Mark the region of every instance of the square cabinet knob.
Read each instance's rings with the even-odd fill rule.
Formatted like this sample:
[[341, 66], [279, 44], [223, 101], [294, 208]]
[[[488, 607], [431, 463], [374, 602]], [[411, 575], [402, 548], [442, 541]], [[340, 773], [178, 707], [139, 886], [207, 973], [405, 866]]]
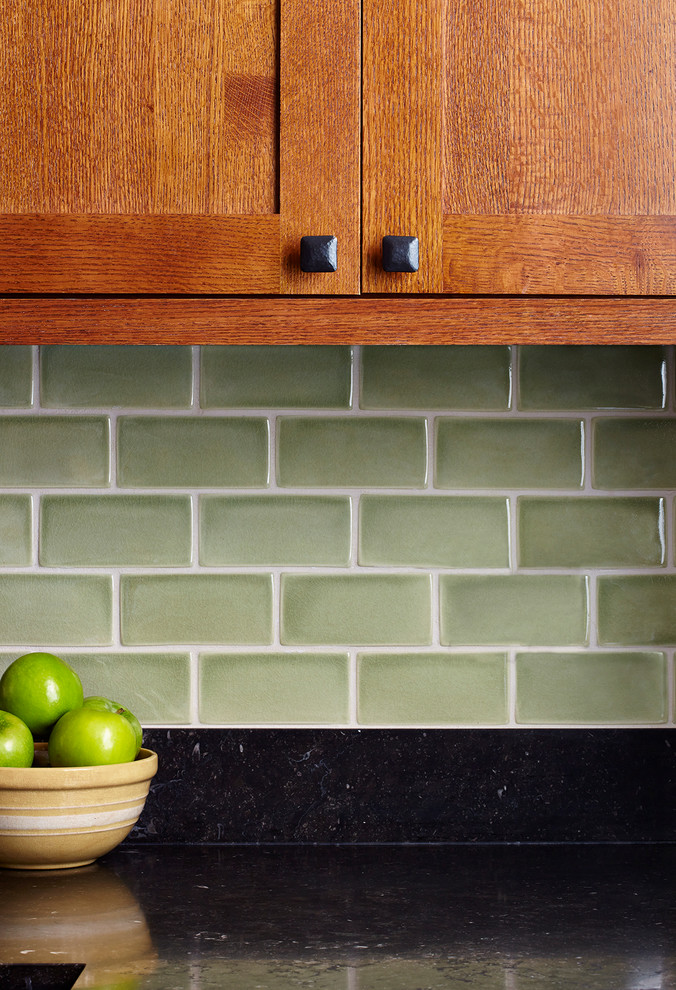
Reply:
[[384, 271], [391, 272], [418, 272], [419, 262], [418, 241], [417, 237], [405, 236], [393, 236], [389, 235], [382, 238], [382, 266]]
[[305, 236], [301, 237], [300, 254], [300, 267], [303, 272], [335, 272], [337, 268], [337, 238], [332, 235], [322, 235], [318, 236]]

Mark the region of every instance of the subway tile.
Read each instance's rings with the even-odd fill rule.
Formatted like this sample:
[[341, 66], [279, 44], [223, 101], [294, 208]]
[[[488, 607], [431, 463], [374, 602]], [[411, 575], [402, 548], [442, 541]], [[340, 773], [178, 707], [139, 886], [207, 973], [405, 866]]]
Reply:
[[604, 645], [676, 645], [676, 575], [618, 575], [598, 578], [598, 630], [599, 642]]
[[362, 495], [359, 509], [359, 562], [365, 565], [467, 567], [505, 567], [509, 565], [508, 505], [506, 498], [472, 497]]
[[123, 575], [121, 579], [121, 623], [122, 641], [125, 645], [174, 644], [269, 644], [272, 640], [272, 580], [268, 574], [201, 574], [173, 575]]
[[347, 654], [277, 653], [228, 653], [224, 654], [202, 654], [200, 661], [200, 679], [199, 710], [201, 722], [231, 724], [325, 724], [346, 723], [349, 719], [349, 687], [348, 658]]
[[77, 416], [17, 416], [0, 417], [0, 486], [14, 487], [35, 486], [64, 487], [96, 487], [107, 486], [110, 480], [109, 459], [109, 422], [107, 417]]
[[18, 566], [31, 564], [32, 555], [32, 515], [31, 496], [23, 495], [0, 495], [0, 566]]
[[352, 379], [352, 354], [349, 346], [204, 346], [201, 351], [201, 403], [204, 408], [273, 408], [349, 408], [351, 404]]
[[509, 346], [417, 346], [367, 346], [362, 349], [361, 406], [367, 409], [430, 409], [505, 410], [510, 407], [511, 387], [511, 354]]
[[26, 408], [32, 406], [33, 398], [33, 348], [29, 346], [11, 345], [2, 345], [0, 349], [0, 407]]
[[443, 488], [579, 488], [583, 480], [583, 422], [576, 419], [442, 419], [437, 422], [436, 459], [436, 486]]
[[190, 694], [191, 690], [190, 657], [187, 653], [75, 653], [59, 652], [59, 656], [74, 668], [82, 680], [85, 697], [93, 695], [104, 696], [129, 708], [142, 723], [183, 724], [190, 722]]
[[431, 583], [428, 575], [287, 575], [282, 575], [281, 639], [284, 644], [294, 645], [309, 644], [424, 645], [431, 642]]
[[665, 403], [666, 361], [666, 349], [658, 346], [561, 346], [521, 346], [519, 357], [519, 407], [523, 409], [544, 409], [553, 410], [619, 408], [663, 408]]
[[516, 721], [522, 724], [618, 724], [663, 723], [667, 716], [666, 665], [663, 653], [534, 653], [517, 655], [517, 694]]
[[266, 418], [176, 417], [131, 417], [121, 417], [118, 423], [118, 478], [121, 485], [127, 487], [233, 487], [264, 486], [268, 484], [268, 422]]
[[179, 408], [190, 407], [192, 400], [192, 348], [182, 346], [103, 345], [57, 345], [42, 347], [40, 351], [40, 391], [43, 406], [54, 408], [99, 407]]
[[278, 420], [278, 481], [281, 486], [332, 487], [423, 487], [426, 481], [427, 465], [426, 422], [421, 418], [347, 418], [320, 418], [284, 417]]
[[593, 483], [596, 488], [607, 489], [655, 489], [676, 487], [676, 418], [642, 418], [599, 418], [593, 422]]
[[422, 654], [361, 654], [358, 659], [358, 722], [363, 725], [425, 725], [429, 726], [487, 724], [498, 725], [507, 723], [506, 655], [499, 653], [469, 654], [426, 653]]
[[440, 579], [441, 641], [443, 645], [584, 645], [587, 641], [588, 611], [586, 578], [581, 575], [464, 575], [442, 575]]
[[50, 566], [100, 566], [137, 565], [153, 566], [188, 565], [191, 561], [192, 517], [190, 498], [186, 496], [108, 495], [102, 496], [43, 496], [41, 502], [40, 525], [40, 564]]
[[95, 576], [52, 574], [0, 574], [0, 642], [7, 644], [22, 644], [52, 648], [64, 645], [109, 645], [112, 640], [112, 579], [108, 576]]
[[348, 497], [287, 495], [228, 496], [203, 496], [200, 500], [199, 523], [200, 563], [204, 565], [325, 565], [346, 566], [350, 563], [351, 543], [351, 505]]
[[518, 504], [519, 561], [524, 567], [613, 567], [658, 566], [664, 563], [664, 500], [657, 498], [578, 497], [574, 498], [541, 498], [519, 497]]

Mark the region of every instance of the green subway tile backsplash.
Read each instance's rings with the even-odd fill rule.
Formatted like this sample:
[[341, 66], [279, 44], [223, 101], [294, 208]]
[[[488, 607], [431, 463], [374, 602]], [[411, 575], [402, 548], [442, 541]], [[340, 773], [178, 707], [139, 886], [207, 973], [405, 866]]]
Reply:
[[32, 518], [31, 495], [0, 495], [0, 566], [26, 565], [30, 564], [32, 556]]
[[346, 723], [349, 711], [348, 654], [294, 653], [229, 653], [225, 654], [201, 654], [200, 665], [199, 709], [201, 720], [207, 724], [284, 724]]
[[604, 568], [660, 566], [665, 559], [664, 498], [615, 498], [597, 497], [533, 498], [525, 496], [518, 499], [519, 562], [523, 567], [595, 567]]
[[32, 647], [112, 645], [113, 582], [109, 576], [52, 574], [44, 573], [21, 573], [17, 574], [0, 574], [0, 642], [7, 644], [22, 644]]
[[134, 417], [121, 417], [118, 424], [118, 477], [120, 485], [127, 487], [231, 487], [266, 486], [268, 478], [268, 423], [265, 418], [231, 417], [186, 418]]
[[347, 644], [389, 645], [428, 644], [431, 640], [431, 590], [429, 577], [421, 575], [374, 575], [324, 576], [287, 574], [282, 577], [281, 641], [289, 645], [312, 644]]
[[597, 418], [593, 425], [593, 484], [597, 489], [667, 489], [676, 487], [676, 418]]
[[363, 495], [360, 501], [359, 516], [359, 562], [364, 565], [427, 566], [480, 568], [485, 567], [507, 567], [509, 563], [509, 529], [508, 504], [506, 498], [423, 496]]
[[189, 565], [191, 561], [192, 532], [191, 503], [186, 496], [120, 495], [66, 495], [44, 496], [41, 501], [40, 528], [40, 563], [47, 566], [111, 566], [138, 565], [164, 567]]
[[329, 496], [265, 495], [258, 494], [249, 496], [204, 496], [200, 500], [199, 558], [203, 565], [303, 565], [346, 566], [350, 563], [351, 545], [351, 503], [349, 498]]
[[272, 588], [270, 576], [254, 574], [219, 574], [161, 575], [125, 576], [121, 578], [121, 640], [126, 645], [220, 643], [266, 644], [272, 642]]
[[392, 725], [505, 724], [508, 718], [506, 657], [504, 653], [480, 653], [460, 654], [438, 653], [413, 653], [365, 654], [359, 654], [358, 719], [360, 725]]
[[430, 409], [505, 410], [509, 408], [511, 396], [511, 352], [509, 347], [439, 346], [373, 346], [362, 349], [361, 406], [366, 409]]
[[666, 363], [666, 348], [645, 346], [544, 346], [522, 346], [519, 359], [519, 407], [523, 409], [580, 410], [584, 409], [641, 408], [662, 409], [665, 403]]
[[548, 723], [558, 725], [591, 723], [608, 724], [664, 723], [667, 714], [666, 667], [664, 653], [532, 653], [517, 655], [517, 696], [516, 717], [519, 724]]
[[100, 487], [109, 485], [110, 476], [109, 455], [109, 419], [102, 416], [18, 416], [0, 416], [0, 487]]
[[441, 488], [515, 489], [524, 488], [579, 488], [583, 480], [584, 465], [582, 444], [584, 424], [576, 419], [520, 419], [512, 417], [500, 419], [440, 418], [437, 423], [436, 470], [436, 484]]
[[587, 643], [588, 609], [587, 580], [583, 575], [510, 575], [502, 576], [480, 575], [443, 575], [440, 579], [441, 607], [441, 642], [447, 645], [581, 645]]
[[98, 407], [181, 408], [191, 406], [193, 385], [191, 347], [158, 346], [58, 345], [42, 347], [40, 355], [40, 393], [43, 406], [57, 408]]
[[350, 408], [352, 393], [352, 359], [351, 348], [344, 346], [309, 346], [296, 348], [285, 346], [208, 346], [201, 349], [201, 400], [204, 408]]
[[5, 345], [0, 347], [0, 407], [13, 408], [31, 407], [33, 399], [33, 348], [26, 346], [15, 346]]
[[427, 437], [425, 420], [420, 418], [319, 418], [283, 417], [278, 422], [278, 481], [281, 486], [330, 487], [334, 488], [351, 487], [424, 487], [427, 471]]
[[90, 693], [109, 694], [155, 725], [412, 726], [676, 725], [676, 371], [672, 347], [407, 346], [0, 347], [0, 669], [23, 651], [49, 648], [71, 660]]

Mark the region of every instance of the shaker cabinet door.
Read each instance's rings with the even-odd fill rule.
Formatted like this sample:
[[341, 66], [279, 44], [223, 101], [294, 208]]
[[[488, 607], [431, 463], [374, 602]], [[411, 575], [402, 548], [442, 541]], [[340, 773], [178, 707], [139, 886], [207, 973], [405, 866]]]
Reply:
[[[363, 291], [372, 292], [507, 294], [676, 295], [676, 6], [668, 0], [364, 0], [363, 105]], [[418, 238], [418, 271], [382, 271], [382, 238]]]
[[[360, 0], [96, 0], [4, 0], [0, 32], [0, 293], [218, 294], [359, 292], [359, 232]], [[337, 237], [337, 271], [313, 274], [300, 272], [300, 238], [304, 235]]]

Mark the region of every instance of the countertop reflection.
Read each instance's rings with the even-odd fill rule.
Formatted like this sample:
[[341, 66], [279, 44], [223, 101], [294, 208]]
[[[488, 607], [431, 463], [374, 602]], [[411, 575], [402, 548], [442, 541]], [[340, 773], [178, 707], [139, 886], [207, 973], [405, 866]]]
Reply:
[[210, 990], [216, 988], [351, 990], [425, 990], [471, 986], [477, 990], [586, 987], [616, 990], [676, 990], [676, 847], [672, 846], [266, 846], [122, 846], [95, 867], [48, 874], [0, 872], [0, 962], [85, 962], [77, 987], [116, 987], [128, 990]]

